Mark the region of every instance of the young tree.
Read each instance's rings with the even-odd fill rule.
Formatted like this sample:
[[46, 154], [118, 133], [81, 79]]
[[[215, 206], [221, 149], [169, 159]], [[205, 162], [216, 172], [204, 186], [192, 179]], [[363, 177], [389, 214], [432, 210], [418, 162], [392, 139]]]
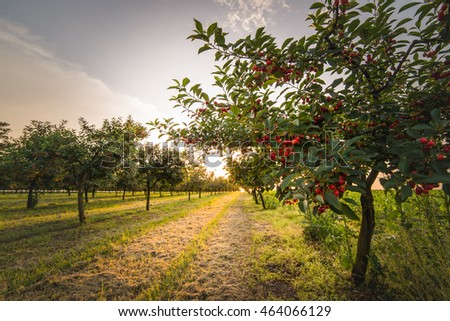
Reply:
[[[199, 21], [195, 21], [196, 28], [190, 39], [203, 42], [198, 53], [214, 49], [216, 61], [224, 61], [215, 70], [215, 85], [222, 89], [223, 93], [210, 98], [198, 84], [190, 86], [188, 77], [171, 87], [179, 92], [173, 99], [192, 116], [192, 121], [184, 128], [175, 126], [170, 120], [155, 124], [166, 134], [176, 140], [199, 144], [206, 150], [219, 142], [224, 148], [245, 141], [258, 150], [261, 158], [269, 158], [277, 164], [276, 176], [282, 180], [278, 187], [280, 199], [297, 198], [302, 211], [311, 211], [317, 215], [328, 209], [353, 219], [359, 219], [348, 200], [342, 197], [346, 189], [361, 193], [361, 226], [356, 257], [352, 273], [355, 284], [363, 283], [366, 272], [375, 222], [372, 185], [381, 172], [387, 178], [381, 182], [386, 189], [396, 189], [398, 201], [404, 201], [413, 194], [426, 194], [440, 183], [444, 183], [444, 190], [448, 193], [450, 180], [448, 155], [450, 148], [448, 140], [449, 64], [448, 52], [450, 20], [448, 0], [431, 1], [423, 3], [415, 2], [396, 8], [394, 0], [378, 0], [363, 4], [347, 0], [326, 0], [312, 4], [309, 18], [316, 33], [311, 36], [278, 42], [261, 27], [254, 35], [232, 42], [226, 42], [226, 33], [214, 23], [205, 29]], [[399, 21], [394, 15], [402, 16], [406, 12], [407, 16]]]

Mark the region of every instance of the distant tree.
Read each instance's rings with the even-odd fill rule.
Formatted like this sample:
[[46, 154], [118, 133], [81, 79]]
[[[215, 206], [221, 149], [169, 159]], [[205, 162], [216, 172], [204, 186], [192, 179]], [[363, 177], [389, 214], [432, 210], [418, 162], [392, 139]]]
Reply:
[[17, 186], [25, 187], [28, 191], [27, 208], [30, 209], [35, 207], [38, 202], [38, 189], [50, 186], [56, 178], [60, 176], [60, 168], [59, 164], [60, 154], [60, 147], [66, 143], [66, 136], [71, 133], [66, 127], [66, 122], [62, 122], [58, 125], [52, 124], [48, 122], [37, 121], [33, 120], [30, 125], [25, 126], [22, 135], [14, 142], [13, 147], [9, 149], [6, 166], [10, 174], [11, 183]]
[[161, 183], [171, 185], [175, 185], [182, 181], [183, 173], [184, 163], [180, 157], [179, 151], [174, 147], [155, 145], [151, 143], [146, 143], [140, 151], [141, 155], [140, 160], [140, 173], [145, 182], [146, 198], [146, 210], [148, 211], [150, 207], [150, 191], [155, 187], [157, 183]]
[[10, 137], [9, 135], [11, 131], [11, 130], [8, 123], [0, 121], [0, 153], [1, 155], [4, 151], [4, 150], [8, 145], [10, 141]]
[[0, 122], [0, 188], [4, 191], [10, 187], [10, 172], [8, 168], [8, 160], [7, 162], [8, 157], [7, 153], [8, 153], [7, 149], [11, 144], [9, 134], [11, 131], [8, 123], [4, 122]]
[[67, 138], [67, 143], [61, 150], [64, 168], [66, 175], [66, 180], [77, 189], [78, 210], [80, 225], [85, 223], [85, 194], [89, 186], [98, 181], [112, 175], [117, 168], [122, 164], [123, 158], [123, 153], [124, 127], [121, 119], [104, 120], [102, 127], [98, 128], [90, 124], [84, 119], [80, 117], [79, 124], [80, 128], [77, 134], [73, 132], [71, 136]]

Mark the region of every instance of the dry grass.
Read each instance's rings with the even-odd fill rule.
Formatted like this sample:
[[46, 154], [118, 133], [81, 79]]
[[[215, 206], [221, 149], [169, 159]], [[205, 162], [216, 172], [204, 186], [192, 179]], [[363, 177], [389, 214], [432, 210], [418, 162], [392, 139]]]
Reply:
[[[104, 211], [94, 214], [88, 209], [89, 221], [87, 225], [80, 228], [74, 217], [73, 224], [70, 220], [59, 222], [55, 215], [48, 215], [49, 209], [42, 208], [32, 211], [27, 211], [12, 209], [8, 212], [7, 205], [9, 201], [2, 197], [0, 205], [1, 220], [15, 216], [29, 216], [38, 215], [47, 216], [48, 221], [35, 227], [21, 229], [21, 234], [15, 234], [11, 231], [0, 234], [4, 238], [9, 238], [11, 242], [1, 242], [0, 247], [0, 264], [2, 268], [0, 274], [0, 298], [11, 300], [34, 299], [56, 299], [52, 289], [60, 287], [57, 283], [51, 281], [53, 277], [61, 275], [69, 271], [78, 271], [93, 262], [116, 251], [118, 247], [144, 235], [157, 227], [187, 216], [190, 212], [205, 206], [210, 202], [223, 196], [206, 196], [201, 199], [194, 198], [189, 203], [184, 195], [172, 197], [155, 198], [150, 213], [140, 209], [119, 211], [109, 205], [115, 202], [120, 209], [124, 204], [121, 200], [108, 198], [103, 204], [108, 206]], [[56, 200], [60, 208], [70, 207], [72, 199], [64, 196]], [[46, 295], [40, 295], [36, 288], [45, 283], [50, 287]], [[91, 201], [91, 208], [101, 208], [94, 202], [101, 202], [103, 198], [99, 197]], [[137, 198], [128, 202], [134, 202], [136, 206], [142, 205], [142, 198]], [[33, 289], [36, 296], [27, 293]], [[52, 204], [56, 195], [52, 195]], [[18, 203], [17, 198], [11, 201]], [[52, 213], [58, 212], [56, 207]], [[3, 223], [2, 228], [7, 228]]]
[[101, 251], [96, 251], [95, 255], [86, 259], [76, 262], [66, 269], [58, 270], [51, 274], [43, 276], [38, 282], [19, 291], [17, 297], [23, 300], [111, 300], [132, 300], [145, 289], [159, 282], [161, 276], [168, 268], [173, 260], [188, 246], [191, 241], [212, 218], [236, 195], [231, 194], [205, 203], [197, 210], [187, 207], [179, 208], [179, 212], [188, 209], [184, 216], [153, 228], [142, 235], [126, 242], [115, 242]]
[[187, 270], [185, 276], [176, 289], [171, 294], [170, 298], [178, 300], [254, 300], [258, 298], [251, 291], [251, 287], [249, 283], [250, 275], [250, 260], [248, 256], [251, 248], [251, 234], [252, 226], [250, 217], [246, 215], [241, 202], [248, 196], [241, 194], [238, 200], [229, 207], [224, 216], [218, 223], [215, 231], [207, 240], [192, 263]]

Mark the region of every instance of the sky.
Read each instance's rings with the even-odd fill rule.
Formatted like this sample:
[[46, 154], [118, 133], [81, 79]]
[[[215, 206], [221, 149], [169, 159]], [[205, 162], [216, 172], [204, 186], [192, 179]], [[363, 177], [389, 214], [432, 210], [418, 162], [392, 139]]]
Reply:
[[291, 37], [300, 37], [311, 32], [306, 21], [310, 5], [315, 1], [273, 0], [93, 0], [0, 0], [0, 120], [10, 123], [14, 136], [20, 135], [22, 128], [32, 120], [46, 120], [56, 123], [64, 119], [69, 121], [69, 126], [76, 129], [78, 117], [84, 117], [91, 123], [100, 124], [104, 118], [132, 116], [136, 121], [144, 123], [155, 118], [174, 117], [181, 119], [180, 110], [174, 109], [170, 97], [176, 93], [166, 89], [173, 84], [172, 79], [190, 78], [192, 82], [205, 84], [206, 89], [213, 80], [211, 74], [214, 64], [213, 54], [209, 52], [198, 55], [197, 51], [202, 43], [186, 40], [194, 27], [194, 18], [206, 25], [216, 22], [235, 39], [255, 32], [258, 27], [265, 26], [267, 31], [280, 39]]

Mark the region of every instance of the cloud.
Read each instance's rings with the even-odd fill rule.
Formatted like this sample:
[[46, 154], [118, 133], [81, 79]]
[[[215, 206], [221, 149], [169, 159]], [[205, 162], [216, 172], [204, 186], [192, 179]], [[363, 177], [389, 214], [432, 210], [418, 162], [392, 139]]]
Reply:
[[246, 32], [250, 32], [260, 27], [267, 26], [268, 20], [280, 10], [285, 9], [289, 9], [289, 6], [286, 0], [214, 0], [222, 6], [228, 7], [230, 11], [227, 16], [228, 20], [224, 26], [230, 28], [234, 31], [239, 33], [242, 29]]
[[136, 120], [144, 123], [156, 117], [162, 116], [155, 107], [138, 98], [127, 95], [111, 88], [101, 81], [90, 76], [78, 66], [59, 59], [41, 44], [42, 40], [32, 35], [27, 29], [0, 18], [0, 75], [0, 120], [10, 123], [15, 135], [19, 135], [22, 128], [33, 119], [57, 122], [63, 119], [68, 120], [71, 127], [75, 127], [78, 117], [84, 117], [89, 121], [96, 124], [100, 124], [102, 119], [114, 117], [126, 117], [129, 113]]

